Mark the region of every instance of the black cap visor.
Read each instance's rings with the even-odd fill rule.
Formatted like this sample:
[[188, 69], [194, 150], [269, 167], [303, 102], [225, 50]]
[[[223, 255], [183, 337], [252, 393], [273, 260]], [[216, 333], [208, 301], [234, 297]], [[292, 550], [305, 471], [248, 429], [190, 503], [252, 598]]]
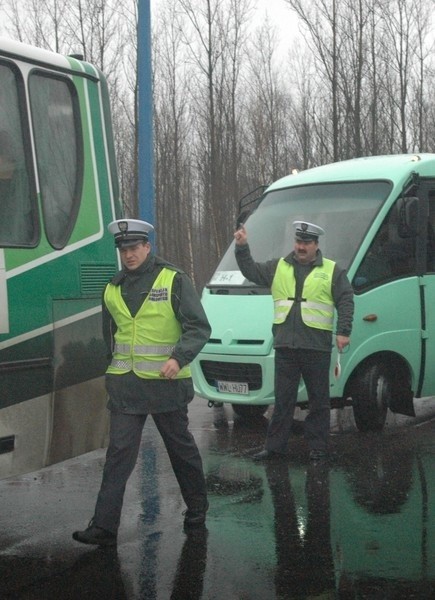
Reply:
[[146, 243], [148, 240], [148, 236], [143, 234], [135, 234], [131, 233], [126, 235], [119, 235], [115, 236], [115, 246], [120, 249], [134, 246], [140, 243]]
[[295, 235], [295, 239], [301, 241], [311, 241], [318, 242], [318, 236], [298, 231]]

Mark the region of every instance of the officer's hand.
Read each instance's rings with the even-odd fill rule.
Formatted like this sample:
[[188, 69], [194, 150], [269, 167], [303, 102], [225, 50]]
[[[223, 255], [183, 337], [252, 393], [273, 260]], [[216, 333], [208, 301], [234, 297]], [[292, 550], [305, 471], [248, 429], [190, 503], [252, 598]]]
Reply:
[[351, 339], [347, 336], [337, 335], [336, 338], [336, 345], [339, 352], [342, 352], [345, 347], [349, 345]]
[[235, 231], [234, 236], [235, 241], [236, 245], [243, 245], [247, 244], [247, 233], [245, 228], [243, 225], [239, 225], [241, 226]]
[[160, 376], [164, 378], [171, 379], [175, 378], [179, 371], [180, 371], [180, 367], [176, 359], [172, 358], [169, 358], [163, 366], [160, 372]]

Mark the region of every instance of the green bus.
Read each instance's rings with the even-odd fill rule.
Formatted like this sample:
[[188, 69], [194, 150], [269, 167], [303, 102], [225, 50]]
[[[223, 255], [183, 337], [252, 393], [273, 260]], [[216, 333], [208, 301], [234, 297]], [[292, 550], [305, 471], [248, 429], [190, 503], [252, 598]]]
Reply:
[[106, 398], [104, 388], [105, 352], [101, 331], [101, 296], [104, 285], [118, 269], [118, 259], [106, 223], [121, 216], [107, 83], [101, 71], [77, 57], [67, 57], [0, 37], [0, 478], [31, 471], [103, 446], [107, 438]]
[[[414, 399], [435, 395], [435, 234], [435, 154], [383, 156], [353, 159], [294, 173], [275, 182], [239, 217], [245, 224], [253, 258], [259, 262], [286, 255], [293, 247], [293, 221], [301, 219], [321, 225], [327, 231], [320, 244], [323, 254], [346, 269], [355, 292], [355, 316], [350, 348], [341, 357], [341, 374], [337, 377], [335, 349], [331, 361], [330, 387], [331, 405], [335, 407], [352, 406], [356, 424], [360, 431], [382, 430], [388, 411], [414, 416]], [[272, 329], [273, 306], [269, 289], [264, 289], [245, 279], [236, 266], [233, 241], [203, 292], [202, 301], [212, 326], [211, 338], [193, 365], [196, 393], [211, 403], [231, 403], [236, 414], [247, 417], [262, 414], [274, 401], [274, 371]], [[302, 408], [306, 407], [306, 391], [301, 381], [298, 402]]]

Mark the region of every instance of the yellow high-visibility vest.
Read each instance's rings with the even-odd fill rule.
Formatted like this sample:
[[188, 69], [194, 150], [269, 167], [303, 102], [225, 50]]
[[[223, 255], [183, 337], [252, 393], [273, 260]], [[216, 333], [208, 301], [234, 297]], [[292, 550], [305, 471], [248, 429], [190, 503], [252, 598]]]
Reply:
[[[332, 297], [332, 278], [335, 265], [334, 261], [323, 258], [323, 265], [314, 267], [306, 277], [303, 288], [301, 302], [301, 313], [303, 321], [306, 325], [314, 328], [331, 331], [333, 327], [334, 305]], [[295, 301], [296, 285], [293, 266], [281, 258], [278, 263], [271, 288], [274, 305], [274, 323], [279, 324], [283, 323]]]
[[[154, 282], [151, 290], [136, 315], [133, 318], [121, 294], [121, 286], [107, 284], [104, 295], [104, 301], [117, 326], [117, 330], [115, 334], [115, 345], [112, 360], [106, 372], [113, 374], [122, 374], [132, 371], [141, 378], [148, 379], [158, 379], [160, 375], [160, 370], [170, 356], [181, 334], [181, 326], [174, 313], [171, 302], [171, 294], [173, 281], [176, 271], [164, 267]], [[190, 368], [186, 365], [179, 372], [175, 378], [187, 378], [191, 376]]]

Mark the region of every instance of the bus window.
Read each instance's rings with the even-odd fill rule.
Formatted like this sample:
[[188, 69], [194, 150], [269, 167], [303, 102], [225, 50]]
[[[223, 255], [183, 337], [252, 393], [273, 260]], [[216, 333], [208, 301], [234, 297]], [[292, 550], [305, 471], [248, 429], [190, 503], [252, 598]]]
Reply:
[[393, 207], [378, 231], [353, 280], [355, 290], [360, 291], [384, 283], [389, 280], [414, 274], [416, 265], [415, 246], [415, 240], [411, 237], [403, 237], [399, 234], [398, 225], [398, 217], [396, 207]]
[[[390, 191], [392, 185], [386, 181], [359, 181], [311, 185], [279, 189], [268, 192], [256, 211], [247, 220], [251, 252], [257, 262], [264, 262], [273, 258], [287, 255], [292, 249], [294, 238], [293, 220], [301, 219], [318, 224], [329, 233], [322, 242], [321, 249], [324, 254], [331, 257], [342, 267], [347, 269], [377, 212]], [[213, 285], [220, 273], [238, 271], [232, 243], [223, 257], [210, 283]], [[253, 286], [249, 281], [240, 285]], [[352, 230], [348, 227], [352, 222]]]
[[0, 246], [34, 246], [37, 240], [36, 202], [32, 203], [31, 194], [33, 187], [29, 181], [23, 136], [22, 115], [18, 107], [23, 106], [22, 81], [19, 73], [12, 64], [0, 62]]
[[75, 88], [70, 80], [66, 78], [50, 76], [35, 70], [30, 76], [29, 85], [39, 181], [45, 230], [48, 241], [55, 249], [61, 249], [66, 245], [74, 226], [78, 212], [82, 183], [82, 140]]

